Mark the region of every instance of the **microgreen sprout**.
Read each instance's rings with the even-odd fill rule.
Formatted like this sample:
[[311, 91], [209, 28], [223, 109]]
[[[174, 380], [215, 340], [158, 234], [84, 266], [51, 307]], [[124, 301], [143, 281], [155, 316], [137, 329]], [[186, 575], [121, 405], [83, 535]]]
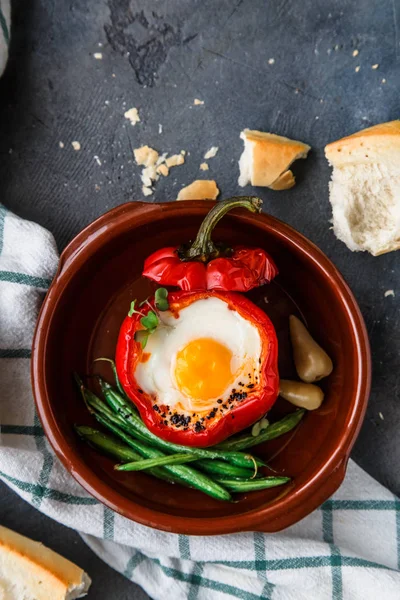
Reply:
[[143, 306], [147, 304], [149, 306], [150, 310], [145, 314], [135, 309], [136, 300], [132, 301], [130, 307], [128, 314], [130, 317], [134, 314], [141, 314], [140, 323], [144, 329], [135, 332], [135, 341], [141, 343], [143, 350], [147, 343], [149, 335], [155, 331], [162, 321], [158, 312], [159, 311], [165, 311], [169, 309], [168, 296], [168, 291], [164, 288], [158, 288], [155, 293], [154, 298], [154, 309], [148, 299], [144, 300], [139, 306]]

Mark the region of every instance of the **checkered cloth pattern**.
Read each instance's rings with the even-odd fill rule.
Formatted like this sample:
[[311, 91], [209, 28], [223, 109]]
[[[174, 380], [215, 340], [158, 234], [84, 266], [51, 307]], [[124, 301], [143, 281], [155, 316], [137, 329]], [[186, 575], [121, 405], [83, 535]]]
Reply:
[[0, 75], [1, 75], [5, 67], [8, 57], [8, 50], [10, 39], [10, 4], [9, 0], [0, 0]]
[[39, 308], [56, 269], [58, 257], [54, 239], [50, 233], [36, 224], [21, 219], [0, 206], [0, 478], [22, 498], [53, 519], [79, 531], [92, 549], [110, 565], [141, 586], [153, 599], [226, 600], [231, 597], [246, 600], [375, 600], [380, 597], [389, 600], [400, 600], [400, 501], [351, 461], [344, 484], [333, 497], [311, 515], [281, 533], [267, 535], [259, 532], [212, 537], [191, 537], [160, 532], [134, 523], [108, 509], [86, 493], [57, 460], [48, 444], [35, 411], [31, 390], [29, 364], [33, 331]]

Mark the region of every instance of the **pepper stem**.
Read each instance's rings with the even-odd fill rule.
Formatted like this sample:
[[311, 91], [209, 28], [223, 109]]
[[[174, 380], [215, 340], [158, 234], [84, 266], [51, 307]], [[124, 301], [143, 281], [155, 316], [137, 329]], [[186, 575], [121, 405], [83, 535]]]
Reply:
[[196, 260], [202, 262], [208, 262], [211, 258], [215, 258], [220, 254], [221, 250], [215, 245], [211, 239], [211, 235], [214, 228], [226, 213], [235, 208], [245, 208], [251, 212], [256, 213], [260, 213], [262, 209], [262, 199], [255, 197], [244, 197], [233, 197], [223, 201], [218, 202], [207, 215], [203, 221], [200, 227], [196, 238], [189, 249], [180, 252], [181, 259], [189, 261]]

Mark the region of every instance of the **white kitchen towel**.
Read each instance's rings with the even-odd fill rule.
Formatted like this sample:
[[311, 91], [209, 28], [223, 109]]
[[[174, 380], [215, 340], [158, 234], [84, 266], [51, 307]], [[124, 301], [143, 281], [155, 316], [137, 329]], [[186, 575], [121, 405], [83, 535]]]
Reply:
[[276, 534], [248, 533], [210, 537], [191, 537], [160, 532], [131, 522], [103, 506], [85, 492], [56, 459], [45, 437], [35, 412], [30, 383], [29, 360], [33, 329], [40, 305], [56, 268], [58, 257], [52, 234], [35, 224], [21, 219], [0, 206], [0, 476], [13, 490], [39, 510], [61, 523], [79, 531], [93, 550], [110, 565], [143, 587], [152, 598], [163, 600], [210, 600], [236, 598], [247, 600], [355, 600], [400, 600], [400, 501], [351, 461], [346, 479], [335, 495], [311, 515], [284, 531]]
[[10, 4], [9, 0], [0, 0], [0, 75], [1, 75], [5, 67], [8, 57], [8, 50], [10, 39]]

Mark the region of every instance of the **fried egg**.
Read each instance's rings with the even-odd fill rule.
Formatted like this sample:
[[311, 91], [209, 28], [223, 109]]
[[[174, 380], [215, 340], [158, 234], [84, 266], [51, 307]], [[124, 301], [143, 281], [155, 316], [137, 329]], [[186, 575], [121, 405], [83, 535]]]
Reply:
[[135, 370], [135, 379], [142, 390], [150, 395], [158, 407], [164, 406], [187, 414], [194, 411], [202, 413], [229, 400], [233, 392], [240, 393], [240, 389], [248, 389], [258, 385], [262, 347], [260, 335], [256, 326], [247, 320], [220, 298], [210, 297], [199, 299], [184, 307], [177, 312], [166, 311], [162, 313], [162, 324], [150, 335], [143, 355]]

